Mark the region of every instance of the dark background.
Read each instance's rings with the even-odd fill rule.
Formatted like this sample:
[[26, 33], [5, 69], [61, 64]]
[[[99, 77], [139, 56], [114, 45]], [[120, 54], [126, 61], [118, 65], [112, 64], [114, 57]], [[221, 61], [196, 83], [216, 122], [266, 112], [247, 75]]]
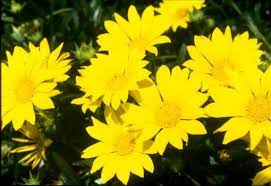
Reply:
[[[79, 106], [69, 104], [71, 100], [82, 95], [74, 84], [77, 71], [81, 66], [90, 64], [88, 59], [94, 56], [98, 48], [96, 41], [98, 35], [105, 32], [103, 24], [104, 20], [113, 19], [112, 14], [117, 12], [126, 18], [128, 8], [131, 4], [136, 5], [140, 13], [149, 5], [157, 6], [160, 1], [148, 0], [26, 0], [11, 1], [7, 0], [2, 0], [1, 15], [2, 24], [1, 28], [1, 61], [6, 61], [5, 50], [12, 51], [15, 45], [27, 47], [29, 41], [38, 44], [44, 36], [49, 40], [51, 48], [55, 48], [64, 41], [64, 51], [70, 51], [72, 59], [72, 68], [69, 72], [71, 78], [57, 87], [64, 93], [54, 98], [56, 109], [45, 112], [47, 118], [39, 117], [36, 122], [43, 126], [45, 134], [55, 142], [48, 149], [46, 164], [39, 169], [32, 170], [17, 163], [22, 156], [9, 154], [10, 150], [17, 145], [11, 141], [11, 137], [21, 135], [12, 129], [11, 124], [2, 131], [1, 156], [1, 177], [10, 184], [28, 184], [32, 183], [51, 184], [82, 184], [96, 186], [95, 180], [101, 175], [99, 171], [93, 175], [88, 174], [93, 160], [79, 160], [82, 150], [95, 142], [87, 134], [84, 128], [91, 123], [90, 119], [91, 115], [103, 120], [103, 108], [99, 109], [94, 113], [88, 112], [84, 115]], [[251, 180], [262, 167], [255, 156], [246, 151], [247, 144], [240, 139], [227, 145], [222, 145], [223, 133], [212, 135], [212, 132], [228, 119], [208, 119], [203, 121], [208, 131], [208, 135], [190, 137], [188, 146], [181, 151], [169, 147], [163, 157], [156, 155], [152, 156], [155, 167], [154, 174], [145, 173], [144, 179], [132, 175], [128, 184], [135, 186], [147, 185], [156, 186], [203, 185], [244, 186], [251, 185]], [[208, 36], [216, 26], [224, 30], [227, 25], [231, 26], [234, 35], [248, 30], [251, 37], [258, 38], [262, 44], [261, 48], [265, 53], [262, 58], [265, 63], [260, 68], [265, 68], [271, 61], [271, 0], [206, 0], [206, 7], [200, 11], [194, 12], [191, 16], [191, 22], [187, 29], [178, 29], [175, 34], [171, 29], [166, 33], [172, 40], [172, 44], [164, 44], [159, 46], [159, 56], [148, 55], [147, 58], [150, 62], [147, 68], [154, 73], [161, 64], [166, 64], [170, 67], [180, 64], [189, 58], [185, 46], [193, 44], [193, 35], [203, 35]], [[117, 179], [112, 179], [107, 185], [121, 185]]]

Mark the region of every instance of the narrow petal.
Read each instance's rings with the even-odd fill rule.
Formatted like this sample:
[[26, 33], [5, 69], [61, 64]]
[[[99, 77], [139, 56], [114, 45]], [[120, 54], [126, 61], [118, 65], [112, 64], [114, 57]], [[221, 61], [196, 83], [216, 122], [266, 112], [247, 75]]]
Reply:
[[91, 174], [92, 174], [103, 167], [106, 163], [108, 160], [109, 159], [107, 155], [100, 155], [102, 156], [98, 156], [93, 162], [91, 170]]
[[126, 163], [120, 163], [116, 172], [117, 177], [124, 185], [128, 185], [127, 184], [129, 180], [130, 174], [129, 168]]
[[259, 127], [255, 126], [252, 125], [250, 129], [250, 150], [254, 150], [255, 148], [259, 143], [263, 137], [263, 133], [261, 129]]
[[106, 164], [102, 170], [101, 177], [102, 183], [105, 183], [114, 177], [116, 170], [113, 166], [110, 166], [110, 164], [107, 164], [107, 166]]
[[141, 164], [144, 168], [145, 169], [151, 173], [153, 173], [154, 169], [153, 161], [152, 160], [149, 155], [143, 154], [137, 154], [137, 161], [141, 162]]
[[168, 90], [170, 85], [170, 72], [168, 67], [164, 65], [162, 66], [161, 66], [157, 72], [156, 77], [156, 81], [161, 94], [164, 100], [168, 95], [167, 94]]

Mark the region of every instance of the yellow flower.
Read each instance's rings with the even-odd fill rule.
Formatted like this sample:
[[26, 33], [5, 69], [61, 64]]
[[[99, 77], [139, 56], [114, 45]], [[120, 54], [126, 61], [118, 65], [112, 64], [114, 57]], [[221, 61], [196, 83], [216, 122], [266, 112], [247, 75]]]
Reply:
[[86, 104], [84, 111], [88, 108], [93, 111], [99, 106], [99, 99], [103, 101], [106, 105], [111, 106], [116, 110], [119, 106], [121, 102], [126, 103], [128, 97], [129, 91], [136, 90], [138, 89], [138, 83], [148, 77], [150, 73], [149, 71], [143, 68], [148, 62], [140, 59], [142, 57], [129, 57], [127, 54], [111, 53], [109, 55], [97, 54], [97, 58], [91, 59], [91, 65], [84, 68], [80, 70], [80, 76], [76, 77], [76, 82], [81, 88], [81, 89], [85, 94], [82, 99], [77, 99], [73, 101], [74, 104]]
[[201, 82], [194, 79], [189, 79], [189, 70], [187, 69], [182, 70], [178, 67], [174, 67], [171, 74], [166, 65], [159, 68], [156, 76], [157, 86], [154, 85], [150, 87], [140, 89], [138, 94], [134, 94], [135, 99], [137, 100], [140, 106], [133, 104], [126, 104], [127, 113], [123, 115], [123, 120], [128, 123], [134, 124], [135, 128], [142, 129], [142, 139], [150, 139], [156, 135], [154, 145], [159, 153], [162, 155], [168, 143], [179, 149], [183, 149], [183, 141], [188, 142], [188, 134], [205, 134], [206, 131], [203, 125], [197, 119], [204, 116], [203, 109], [201, 107], [206, 101], [208, 97], [207, 95], [199, 92]]
[[223, 87], [211, 89], [209, 92], [214, 101], [215, 102], [210, 104], [205, 108], [209, 116], [216, 117], [230, 117], [232, 118], [228, 121], [220, 128], [216, 131], [219, 132], [226, 131], [225, 138], [224, 136], [223, 144], [226, 144], [237, 139], [241, 138], [245, 136], [249, 133], [250, 135], [250, 149], [252, 150], [256, 147], [263, 137], [271, 138], [271, 72], [270, 67], [267, 72], [263, 73], [255, 69], [255, 72], [251, 71], [247, 74], [244, 74], [232, 77], [233, 81], [233, 88], [227, 88]]
[[35, 47], [31, 42], [29, 45], [31, 55], [35, 55], [37, 56], [36, 60], [41, 60], [42, 62], [46, 67], [46, 71], [51, 75], [54, 82], [62, 82], [66, 80], [69, 76], [65, 74], [71, 67], [71, 65], [69, 65], [70, 59], [66, 59], [69, 57], [69, 53], [67, 52], [60, 55], [61, 50], [63, 46], [62, 42], [54, 51], [50, 52], [50, 50], [47, 39], [45, 37], [41, 42], [39, 47]]
[[261, 162], [263, 167], [266, 167], [261, 171], [257, 173], [257, 174], [253, 180], [253, 184], [251, 184], [256, 186], [263, 185], [264, 185], [268, 183], [271, 183], [271, 141], [266, 139], [267, 140], [264, 140], [265, 143], [262, 142], [256, 149], [254, 153], [260, 157], [260, 162]]
[[203, 36], [195, 36], [194, 41], [196, 46], [188, 46], [187, 48], [190, 55], [192, 59], [185, 62], [183, 65], [193, 70], [192, 75], [197, 77], [203, 81], [203, 90], [205, 90], [217, 86], [229, 86], [230, 84], [229, 78], [232, 72], [236, 72], [237, 73], [257, 68], [259, 64], [261, 56], [263, 52], [259, 50], [260, 44], [258, 44], [256, 39], [249, 39], [249, 36], [247, 32], [237, 36], [233, 39], [232, 39], [230, 27], [227, 27], [225, 33], [222, 33], [217, 27], [213, 33], [211, 39], [209, 39]]
[[157, 55], [158, 51], [154, 45], [171, 42], [169, 38], [161, 34], [166, 30], [156, 17], [154, 15], [154, 9], [150, 6], [145, 9], [141, 18], [139, 15], [135, 7], [131, 5], [128, 11], [128, 21], [126, 20], [116, 13], [115, 12], [115, 16], [116, 22], [112, 21], [105, 21], [105, 27], [108, 33], [102, 34], [98, 37], [98, 44], [101, 46], [100, 51], [120, 50], [128, 52], [131, 54], [138, 53], [145, 53], [146, 50]]
[[153, 162], [147, 153], [153, 153], [151, 150], [152, 141], [143, 141], [139, 140], [140, 131], [130, 130], [126, 123], [121, 123], [116, 114], [112, 110], [107, 108], [105, 114], [107, 125], [93, 118], [93, 126], [87, 127], [86, 129], [89, 135], [96, 139], [100, 141], [95, 144], [90, 146], [83, 151], [82, 158], [92, 158], [96, 157], [92, 165], [91, 174], [102, 168], [101, 177], [102, 182], [105, 183], [116, 175], [121, 182], [126, 185], [128, 182], [131, 173], [132, 173], [141, 177], [144, 177], [144, 169], [152, 173], [154, 171]]
[[2, 130], [11, 120], [16, 131], [22, 126], [22, 125], [25, 120], [31, 123], [31, 124], [35, 124], [35, 115], [33, 105], [41, 109], [50, 109], [55, 107], [51, 99], [52, 96], [59, 94], [59, 91], [53, 89], [56, 87], [56, 83], [48, 82], [49, 79], [51, 79], [51, 75], [46, 71], [46, 67], [40, 61], [36, 55], [32, 55], [32, 53], [28, 53], [20, 47], [15, 47], [13, 54], [12, 56], [8, 51], [7, 54], [7, 64], [1, 63], [2, 69], [2, 80], [1, 78], [2, 86], [2, 93], [1, 100], [2, 104], [1, 108], [2, 110], [1, 114], [2, 118]]
[[21, 163], [24, 165], [28, 165], [32, 164], [32, 169], [34, 169], [42, 160], [46, 160], [46, 156], [45, 153], [47, 148], [51, 145], [52, 141], [52, 140], [45, 137], [38, 129], [36, 125], [32, 125], [27, 123], [22, 126], [23, 127], [19, 130], [26, 138], [12, 138], [14, 141], [22, 143], [26, 143], [27, 145], [16, 148], [11, 151], [11, 153], [22, 153], [26, 152], [30, 153], [28, 154], [19, 161], [19, 163]]
[[194, 7], [196, 9], [200, 9], [205, 6], [204, 5], [204, 0], [164, 0], [161, 4], [160, 2], [160, 7], [155, 10], [160, 13], [160, 17], [162, 22], [167, 22], [169, 28], [171, 26], [174, 32], [176, 32], [176, 31], [179, 26], [186, 29], [190, 20], [189, 13], [193, 12]]

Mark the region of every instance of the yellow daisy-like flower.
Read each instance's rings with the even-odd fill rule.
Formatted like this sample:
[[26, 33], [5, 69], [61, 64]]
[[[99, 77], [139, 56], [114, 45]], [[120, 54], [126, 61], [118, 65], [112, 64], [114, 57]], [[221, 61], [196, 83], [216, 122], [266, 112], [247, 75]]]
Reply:
[[232, 72], [236, 72], [237, 73], [257, 68], [260, 62], [260, 57], [264, 51], [259, 50], [260, 44], [258, 44], [256, 39], [249, 39], [249, 36], [247, 32], [236, 36], [233, 40], [232, 37], [230, 27], [227, 27], [225, 33], [222, 33], [217, 27], [213, 33], [211, 39], [209, 39], [203, 36], [195, 36], [194, 41], [196, 46], [189, 46], [187, 47], [189, 54], [192, 59], [185, 62], [183, 65], [193, 70], [193, 76], [196, 76], [203, 81], [203, 89], [208, 89], [217, 86], [228, 86], [232, 83], [228, 80]]
[[29, 45], [31, 55], [35, 55], [37, 56], [36, 60], [41, 60], [41, 62], [45, 65], [46, 69], [47, 72], [51, 75], [54, 82], [62, 82], [66, 80], [69, 76], [65, 74], [71, 67], [69, 64], [71, 60], [66, 58], [68, 58], [70, 54], [66, 52], [60, 55], [61, 50], [63, 46], [62, 42], [54, 51], [50, 52], [50, 50], [48, 42], [46, 38], [44, 38], [41, 42], [39, 47], [35, 47], [31, 42]]
[[27, 145], [16, 148], [11, 151], [11, 153], [23, 153], [27, 152], [29, 153], [18, 162], [24, 165], [29, 165], [31, 164], [33, 170], [42, 160], [46, 160], [46, 149], [50, 146], [53, 141], [52, 140], [45, 137], [38, 129], [36, 125], [32, 125], [27, 123], [22, 126], [23, 127], [19, 130], [26, 138], [12, 138], [14, 141], [22, 143], [26, 143]]
[[129, 91], [136, 90], [139, 88], [138, 83], [143, 80], [145, 80], [150, 75], [149, 71], [143, 68], [148, 62], [140, 59], [142, 57], [130, 57], [126, 54], [113, 53], [108, 54], [110, 55], [97, 54], [97, 58], [91, 59], [91, 65], [86, 67], [80, 71], [80, 75], [76, 79], [76, 83], [80, 86], [82, 91], [86, 94], [81, 98], [74, 100], [73, 103], [78, 104], [86, 104], [85, 109], [95, 110], [99, 105], [101, 99], [106, 105], [111, 106], [116, 110], [119, 106], [121, 102], [126, 103], [128, 97]]
[[107, 124], [102, 123], [94, 118], [92, 118], [94, 125], [86, 128], [89, 135], [100, 141], [87, 148], [83, 151], [82, 158], [92, 158], [96, 157], [92, 165], [91, 174], [102, 168], [101, 177], [102, 182], [105, 183], [116, 175], [121, 182], [126, 185], [128, 182], [131, 173], [132, 173], [141, 177], [144, 177], [144, 169], [152, 173], [154, 170], [153, 162], [147, 153], [153, 153], [151, 150], [152, 141], [143, 141], [139, 140], [140, 131], [130, 130], [126, 123], [122, 123], [115, 114], [112, 110], [107, 109], [106, 118]]
[[100, 51], [104, 51], [121, 50], [131, 54], [138, 53], [145, 53], [146, 50], [157, 55], [158, 51], [154, 45], [171, 42], [169, 38], [161, 34], [166, 30], [162, 23], [161, 24], [154, 14], [154, 9], [150, 6], [145, 9], [141, 18], [139, 15], [135, 7], [131, 5], [128, 11], [128, 21], [126, 20], [116, 13], [115, 12], [115, 16], [116, 22], [112, 21], [105, 21], [105, 27], [108, 32], [99, 36], [97, 42], [101, 46]]
[[261, 162], [263, 167], [265, 167], [262, 171], [258, 172], [254, 179], [253, 180], [253, 184], [251, 184], [256, 186], [263, 185], [264, 185], [268, 183], [271, 184], [271, 140], [266, 140], [268, 139], [264, 140], [265, 143], [262, 142], [256, 149], [254, 153], [260, 157], [260, 162]]
[[190, 18], [189, 13], [190, 13], [195, 9], [200, 9], [205, 6], [204, 5], [204, 0], [163, 0], [162, 4], [161, 2], [159, 7], [155, 10], [160, 13], [161, 17], [160, 17], [162, 21], [167, 23], [169, 28], [171, 26], [174, 32], [176, 32], [176, 31], [179, 26], [183, 28], [187, 28]]
[[41, 109], [49, 109], [54, 108], [54, 104], [50, 98], [60, 93], [59, 91], [54, 89], [57, 84], [52, 82], [48, 82], [49, 79], [51, 79], [51, 75], [46, 71], [46, 67], [36, 57], [36, 55], [32, 55], [19, 47], [15, 47], [13, 54], [12, 56], [8, 51], [7, 54], [7, 64], [1, 63], [2, 71], [2, 87], [1, 91], [2, 95], [1, 98], [2, 106], [1, 104], [2, 113], [1, 111], [2, 121], [2, 130], [11, 120], [16, 131], [21, 127], [24, 121], [28, 121], [32, 124], [35, 124], [35, 115], [33, 105]]
[[225, 138], [224, 136], [223, 144], [226, 144], [230, 142], [243, 137], [249, 133], [250, 135], [250, 149], [253, 150], [259, 143], [263, 137], [271, 138], [271, 72], [270, 67], [267, 72], [263, 73], [255, 70], [255, 72], [250, 71], [249, 74], [242, 74], [242, 76], [239, 75], [235, 77], [232, 77], [233, 81], [234, 88], [227, 88], [223, 87], [212, 89], [211, 88], [209, 92], [214, 101], [215, 102], [210, 104], [205, 108], [209, 116], [216, 117], [230, 117], [232, 118], [228, 121], [220, 128], [216, 131], [219, 132], [226, 131]]
[[123, 115], [123, 120], [128, 123], [135, 125], [135, 128], [142, 129], [142, 139], [150, 139], [156, 135], [154, 145], [158, 152], [162, 155], [168, 143], [179, 149], [183, 149], [183, 141], [188, 142], [188, 134], [198, 135], [207, 133], [202, 123], [196, 120], [201, 117], [204, 117], [204, 113], [201, 107], [209, 97], [207, 95], [199, 92], [200, 86], [200, 82], [195, 79], [189, 79], [189, 70], [187, 69], [182, 70], [178, 67], [174, 67], [171, 74], [166, 65], [159, 68], [156, 76], [157, 86], [153, 86], [140, 89], [138, 94], [134, 96], [140, 105], [130, 104], [126, 104], [127, 113]]

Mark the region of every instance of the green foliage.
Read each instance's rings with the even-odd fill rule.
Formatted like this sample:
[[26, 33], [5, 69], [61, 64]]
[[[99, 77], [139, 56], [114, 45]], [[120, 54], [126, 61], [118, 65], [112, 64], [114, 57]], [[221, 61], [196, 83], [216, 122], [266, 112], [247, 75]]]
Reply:
[[[82, 150], [94, 142], [86, 133], [85, 128], [91, 123], [90, 118], [91, 114], [102, 120], [103, 114], [101, 109], [94, 113], [82, 113], [79, 106], [70, 104], [71, 100], [82, 95], [75, 86], [75, 77], [78, 73], [78, 69], [83, 65], [89, 64], [88, 59], [94, 56], [98, 48], [96, 41], [98, 35], [105, 32], [103, 24], [105, 20], [112, 19], [113, 12], [119, 12], [122, 16], [126, 15], [129, 5], [134, 4], [141, 12], [148, 4], [157, 5], [158, 1], [150, 0], [51, 0], [41, 0], [37, 1], [31, 0], [2, 0], [2, 22], [3, 20], [1, 47], [1, 59], [6, 60], [5, 50], [12, 51], [15, 45], [27, 47], [29, 41], [37, 44], [43, 37], [47, 37], [52, 49], [64, 41], [64, 51], [71, 52], [73, 60], [72, 67], [68, 74], [72, 77], [58, 87], [63, 93], [54, 100], [56, 107], [53, 111], [42, 113], [39, 121], [45, 129], [46, 135], [54, 141], [53, 145], [49, 148], [45, 165], [29, 173], [30, 167], [25, 167], [17, 163], [20, 155], [15, 155], [8, 153], [14, 146], [10, 136], [19, 136], [19, 133], [14, 131], [10, 125], [2, 132], [1, 155], [1, 176], [10, 184], [56, 184], [79, 185], [83, 184], [92, 186], [99, 185], [99, 172], [91, 176], [89, 172], [92, 160], [80, 160]], [[251, 185], [251, 178], [261, 169], [256, 156], [251, 154], [246, 150], [247, 144], [240, 141], [233, 142], [228, 145], [222, 145], [223, 134], [211, 135], [214, 130], [223, 123], [223, 120], [208, 119], [208, 124], [204, 123], [209, 134], [204, 136], [190, 138], [189, 144], [181, 151], [173, 149], [167, 149], [164, 157], [154, 155], [155, 174], [146, 173], [144, 179], [132, 176], [129, 184], [134, 186], [143, 185], [163, 185], [168, 186], [181, 185], [223, 185], [228, 186]], [[206, 0], [206, 8], [190, 15], [192, 21], [187, 29], [179, 29], [175, 34], [170, 29], [166, 34], [172, 39], [172, 43], [159, 46], [160, 55], [156, 58], [152, 55], [148, 56], [149, 63], [148, 68], [155, 73], [161, 64], [166, 64], [170, 67], [182, 64], [188, 57], [186, 46], [192, 44], [194, 35], [208, 35], [216, 27], [224, 29], [227, 25], [231, 26], [234, 33], [239, 33], [248, 30], [251, 37], [257, 37], [262, 43], [262, 49], [266, 51], [263, 57], [265, 64], [260, 67], [265, 70], [271, 62], [271, 1], [261, 0], [238, 1], [230, 0]], [[106, 184], [113, 186], [121, 184], [116, 179]]]

